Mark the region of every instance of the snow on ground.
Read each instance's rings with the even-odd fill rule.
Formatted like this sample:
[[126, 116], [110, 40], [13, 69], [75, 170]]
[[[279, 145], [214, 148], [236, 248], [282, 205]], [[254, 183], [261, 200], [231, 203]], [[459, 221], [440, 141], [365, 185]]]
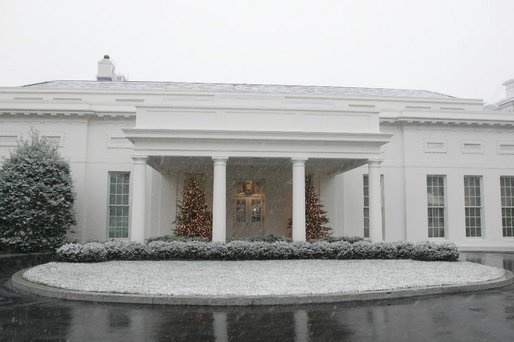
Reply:
[[25, 272], [23, 278], [33, 282], [70, 290], [175, 296], [267, 296], [346, 293], [446, 285], [475, 283], [499, 278], [504, 275], [505, 270], [468, 262], [428, 262], [408, 260], [271, 260], [269, 261], [118, 261], [99, 263], [61, 263], [53, 262], [37, 266]]

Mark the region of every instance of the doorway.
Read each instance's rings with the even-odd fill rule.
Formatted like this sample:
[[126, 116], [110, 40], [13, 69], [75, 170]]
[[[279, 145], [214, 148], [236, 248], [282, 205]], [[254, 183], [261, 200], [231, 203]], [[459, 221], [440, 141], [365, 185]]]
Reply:
[[265, 198], [263, 186], [263, 182], [250, 180], [251, 181], [240, 181], [236, 183], [232, 204], [233, 212], [233, 220], [232, 225], [233, 233], [233, 237], [240, 237], [259, 236], [264, 234], [265, 208]]

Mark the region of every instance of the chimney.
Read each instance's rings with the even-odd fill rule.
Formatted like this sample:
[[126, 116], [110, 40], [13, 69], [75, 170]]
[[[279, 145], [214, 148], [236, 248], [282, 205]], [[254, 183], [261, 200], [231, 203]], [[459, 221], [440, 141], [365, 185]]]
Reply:
[[124, 81], [126, 80], [124, 76], [122, 75], [117, 75], [115, 71], [115, 66], [111, 59], [109, 55], [104, 55], [103, 59], [98, 62], [97, 82], [98, 81]]
[[506, 99], [513, 98], [514, 98], [514, 79], [511, 79], [503, 83], [506, 89]]

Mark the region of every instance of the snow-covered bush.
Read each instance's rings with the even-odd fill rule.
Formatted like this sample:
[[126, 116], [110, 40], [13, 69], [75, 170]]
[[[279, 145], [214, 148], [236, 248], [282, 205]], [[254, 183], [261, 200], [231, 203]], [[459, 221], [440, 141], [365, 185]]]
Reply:
[[414, 250], [414, 246], [411, 242], [403, 241], [398, 241], [391, 243], [395, 246], [396, 252], [396, 258], [399, 259], [408, 259], [412, 258]]
[[320, 241], [316, 242], [287, 242], [283, 241], [271, 242], [232, 241], [227, 244], [198, 241], [153, 241], [146, 244], [141, 243], [117, 241], [108, 241], [104, 243], [90, 242], [82, 245], [74, 243], [65, 245], [58, 249], [57, 253], [60, 260], [74, 262], [95, 262], [109, 260], [262, 260], [285, 259], [409, 259], [432, 261], [454, 261], [458, 259], [458, 250], [454, 244], [449, 243], [437, 244], [429, 242], [425, 242], [414, 244], [407, 242], [386, 242], [372, 243], [368, 241], [360, 241], [353, 244], [345, 241], [333, 242]]
[[26, 252], [53, 250], [64, 243], [66, 233], [75, 222], [75, 215], [73, 209], [74, 198], [73, 187], [69, 164], [59, 153], [57, 145], [39, 136], [36, 132], [32, 132], [29, 140], [21, 141], [0, 167], [0, 244], [9, 249]]
[[190, 241], [201, 241], [208, 242], [211, 240], [206, 238], [200, 237], [191, 237], [172, 235], [166, 235], [162, 236], [152, 237], [145, 240], [149, 243], [155, 241], [181, 241], [185, 242]]
[[335, 259], [352, 259], [353, 257], [353, 248], [352, 244], [346, 241], [341, 241], [337, 242], [331, 244], [335, 246], [334, 251], [335, 255]]
[[352, 259], [370, 259], [372, 255], [372, 251], [371, 242], [367, 240], [362, 240], [364, 241], [359, 241], [353, 244], [352, 245]]
[[334, 236], [330, 235], [318, 239], [310, 240], [312, 242], [322, 241], [333, 242], [337, 242], [344, 241], [350, 243], [354, 243], [359, 241], [363, 241], [364, 239], [363, 237], [355, 236]]
[[148, 252], [147, 245], [137, 242], [126, 242], [119, 240], [111, 240], [104, 243], [107, 255], [107, 260], [142, 260], [148, 258]]
[[419, 242], [414, 245], [414, 249], [411, 258], [415, 260], [432, 261], [455, 261], [459, 258], [459, 253], [457, 247], [452, 243], [447, 242], [438, 244], [427, 242]]
[[235, 238], [231, 241], [242, 241], [261, 242], [270, 242], [285, 241], [289, 241], [289, 240], [282, 236], [273, 234], [267, 234], [269, 235], [259, 236], [241, 237]]
[[83, 258], [81, 252], [82, 254], [83, 245], [79, 243], [68, 243], [58, 248], [56, 252], [60, 259], [65, 261], [72, 262], [81, 262]]
[[396, 259], [397, 257], [397, 249], [395, 245], [389, 242], [379, 242], [371, 244], [371, 253], [370, 258], [373, 259]]
[[108, 260], [107, 255], [108, 257], [107, 251], [104, 244], [97, 242], [90, 242], [85, 244], [84, 244], [80, 252], [81, 260], [79, 261], [86, 262], [99, 262]]

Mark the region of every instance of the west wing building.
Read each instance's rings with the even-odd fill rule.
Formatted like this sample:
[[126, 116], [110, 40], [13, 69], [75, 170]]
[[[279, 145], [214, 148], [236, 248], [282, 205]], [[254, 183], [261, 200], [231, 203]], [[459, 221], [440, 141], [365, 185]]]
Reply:
[[305, 175], [311, 176], [329, 218], [334, 235], [366, 236], [374, 240], [451, 241], [466, 249], [514, 249], [514, 80], [506, 82], [506, 98], [495, 106], [484, 108], [482, 100], [457, 98], [429, 91], [418, 90], [275, 85], [144, 82], [126, 81], [116, 75], [107, 55], [100, 63], [96, 81], [51, 81], [20, 87], [0, 87], [0, 156], [7, 156], [18, 140], [34, 129], [58, 143], [62, 152], [70, 161], [76, 192], [77, 225], [72, 236], [82, 241], [116, 238], [140, 241], [146, 238], [171, 233], [184, 186], [191, 179], [197, 179], [204, 188], [213, 222], [213, 241], [223, 241], [239, 237], [273, 234], [305, 240]]

